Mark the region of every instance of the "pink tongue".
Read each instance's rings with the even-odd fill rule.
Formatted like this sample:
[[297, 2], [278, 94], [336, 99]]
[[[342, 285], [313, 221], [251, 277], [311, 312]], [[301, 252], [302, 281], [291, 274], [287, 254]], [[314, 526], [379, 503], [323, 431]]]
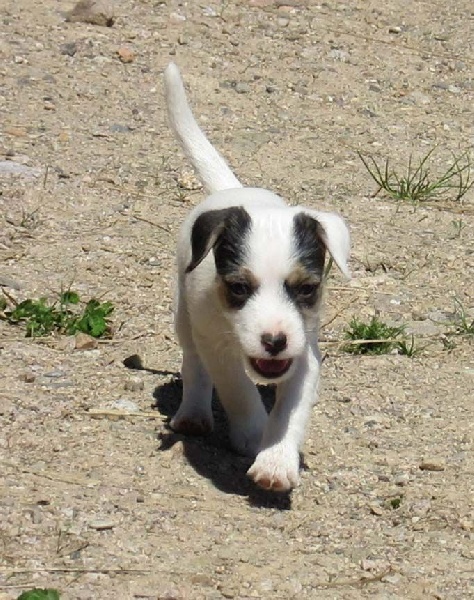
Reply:
[[277, 375], [285, 370], [288, 366], [289, 360], [263, 359], [256, 359], [256, 364], [259, 369], [262, 373], [269, 374], [273, 374]]

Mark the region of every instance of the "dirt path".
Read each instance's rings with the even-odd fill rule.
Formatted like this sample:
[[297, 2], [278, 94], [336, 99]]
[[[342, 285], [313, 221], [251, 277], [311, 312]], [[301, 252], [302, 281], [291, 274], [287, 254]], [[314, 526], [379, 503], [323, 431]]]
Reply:
[[[57, 587], [65, 600], [270, 598], [463, 600], [474, 597], [473, 337], [447, 336], [456, 298], [474, 319], [474, 189], [466, 195], [464, 204], [432, 203], [418, 207], [371, 195], [375, 188], [357, 155], [358, 150], [405, 166], [411, 153], [420, 158], [436, 145], [435, 170], [473, 144], [474, 57], [473, 8], [469, 0], [419, 2], [356, 0], [347, 3], [302, 1], [152, 2], [124, 0], [117, 4], [113, 28], [64, 21], [71, 4], [43, 0], [3, 1], [1, 13], [0, 52], [0, 283], [10, 298], [53, 297], [69, 285], [85, 298], [100, 296], [114, 303], [115, 336], [91, 351], [77, 351], [72, 339], [25, 340], [22, 331], [0, 320], [0, 598], [12, 599], [31, 586]], [[289, 497], [272, 497], [256, 491], [244, 476], [248, 463], [227, 449], [223, 416], [216, 407], [220, 427], [211, 439], [186, 439], [168, 432], [165, 421], [180, 401], [179, 354], [170, 319], [174, 243], [180, 221], [202, 194], [166, 123], [160, 74], [171, 59], [180, 63], [199, 122], [245, 182], [274, 189], [293, 202], [343, 213], [353, 234], [352, 283], [333, 275], [327, 297], [322, 394], [312, 419], [301, 486]], [[369, 318], [375, 312], [385, 321], [406, 325], [422, 351], [413, 358], [396, 355], [357, 358], [339, 351], [336, 343], [352, 317]], [[124, 358], [140, 355], [142, 370], [126, 368]], [[134, 414], [116, 418], [113, 409]], [[6, 174], [14, 162], [21, 173]]]

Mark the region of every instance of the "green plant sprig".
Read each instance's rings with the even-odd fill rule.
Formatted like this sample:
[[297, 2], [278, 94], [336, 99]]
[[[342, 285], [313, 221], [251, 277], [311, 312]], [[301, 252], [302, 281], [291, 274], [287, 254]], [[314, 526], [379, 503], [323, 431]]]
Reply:
[[26, 329], [26, 337], [32, 337], [45, 336], [55, 332], [68, 335], [72, 335], [78, 332], [82, 332], [97, 338], [101, 337], [110, 332], [109, 317], [114, 308], [111, 302], [101, 302], [96, 299], [89, 300], [82, 309], [79, 306], [81, 302], [79, 295], [71, 289], [61, 293], [57, 301], [50, 303], [43, 297], [36, 300], [27, 299], [19, 303], [11, 310], [5, 310], [6, 306], [3, 307], [3, 312], [0, 316], [12, 325], [24, 324]]

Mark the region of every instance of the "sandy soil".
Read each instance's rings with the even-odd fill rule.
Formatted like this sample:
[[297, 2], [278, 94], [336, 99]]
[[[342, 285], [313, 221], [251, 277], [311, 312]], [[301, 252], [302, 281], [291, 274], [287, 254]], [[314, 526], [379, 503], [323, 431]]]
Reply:
[[[50, 0], [2, 0], [0, 50], [1, 160], [18, 166], [16, 175], [0, 161], [0, 283], [10, 298], [52, 297], [69, 285], [85, 298], [98, 296], [114, 302], [115, 337], [88, 351], [77, 350], [70, 338], [25, 339], [23, 331], [0, 320], [0, 472], [0, 598], [11, 599], [32, 586], [55, 586], [66, 600], [271, 598], [460, 600], [474, 597], [473, 401], [474, 365], [472, 337], [448, 336], [456, 297], [474, 319], [474, 189], [461, 205], [446, 200], [415, 207], [378, 196], [356, 152], [360, 150], [405, 166], [411, 153], [420, 158], [436, 145], [435, 170], [473, 144], [474, 55], [473, 8], [470, 0], [313, 2], [309, 0], [202, 2], [124, 0], [115, 6], [116, 19], [112, 28], [64, 20], [72, 4]], [[334, 272], [329, 285], [322, 338], [326, 354], [321, 393], [304, 450], [305, 467], [301, 485], [289, 497], [259, 493], [244, 476], [249, 463], [228, 450], [224, 418], [216, 405], [219, 427], [210, 439], [187, 439], [169, 432], [165, 423], [178, 405], [180, 353], [173, 332], [170, 310], [175, 240], [180, 221], [203, 194], [166, 126], [161, 75], [170, 59], [180, 63], [199, 122], [246, 183], [276, 190], [292, 202], [342, 212], [353, 234], [352, 281], [348, 284]], [[422, 351], [412, 358], [401, 356], [361, 357], [344, 354], [337, 345], [351, 317], [367, 318], [376, 312], [386, 321], [407, 325]]]

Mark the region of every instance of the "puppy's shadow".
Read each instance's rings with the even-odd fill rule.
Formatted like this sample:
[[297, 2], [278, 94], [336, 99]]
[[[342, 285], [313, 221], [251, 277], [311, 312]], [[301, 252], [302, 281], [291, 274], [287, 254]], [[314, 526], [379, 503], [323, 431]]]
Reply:
[[[270, 492], [260, 489], [247, 477], [246, 473], [252, 462], [249, 458], [237, 455], [230, 448], [228, 433], [227, 421], [223, 410], [214, 394], [213, 402], [214, 430], [211, 435], [204, 437], [197, 437], [186, 436], [173, 432], [167, 425], [165, 430], [159, 433], [160, 446], [159, 450], [164, 452], [168, 451], [178, 442], [182, 442], [184, 457], [199, 475], [212, 481], [213, 485], [226, 494], [234, 494], [247, 497], [248, 501], [252, 506], [274, 508], [281, 510], [287, 510], [291, 508], [291, 493], [280, 493]], [[168, 422], [178, 409], [182, 395], [182, 381], [178, 375], [155, 389], [154, 394], [155, 402], [153, 406], [168, 418]], [[273, 405], [274, 401], [274, 390], [269, 387], [262, 387], [260, 391], [265, 405], [268, 411]]]

